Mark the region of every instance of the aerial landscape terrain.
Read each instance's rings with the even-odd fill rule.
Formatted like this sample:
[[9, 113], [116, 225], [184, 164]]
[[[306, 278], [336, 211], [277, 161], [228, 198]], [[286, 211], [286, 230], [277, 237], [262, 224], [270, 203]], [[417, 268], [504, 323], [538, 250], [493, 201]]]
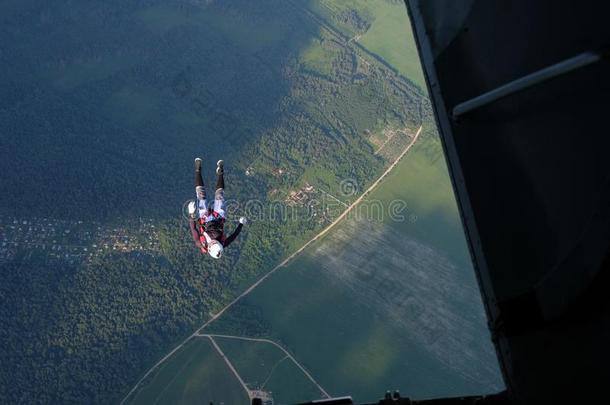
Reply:
[[[83, 1], [0, 0], [0, 169], [3, 174], [0, 197], [0, 302], [2, 361], [0, 368], [0, 402], [109, 404], [202, 403], [247, 404], [250, 398], [261, 397], [269, 403], [286, 404], [337, 395], [352, 395], [358, 400], [373, 400], [395, 387], [415, 398], [494, 392], [503, 388], [483, 309], [404, 4], [396, 0], [273, 0], [189, 1], [185, 0]], [[194, 195], [193, 158], [203, 157], [206, 183], [211, 186], [216, 159], [225, 159], [230, 233], [241, 214], [250, 222], [219, 262], [203, 256], [193, 245], [182, 209]]]

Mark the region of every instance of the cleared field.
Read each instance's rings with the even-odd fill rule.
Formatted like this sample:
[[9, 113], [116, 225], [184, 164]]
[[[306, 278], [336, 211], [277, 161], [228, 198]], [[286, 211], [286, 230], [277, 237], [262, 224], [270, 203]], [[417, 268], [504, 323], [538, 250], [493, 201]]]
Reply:
[[320, 398], [322, 393], [308, 380], [304, 378], [302, 373], [293, 362], [286, 360], [278, 364], [274, 372], [266, 383], [265, 390], [270, 392], [274, 400], [274, 404], [281, 405], [285, 405], [297, 403], [303, 398]]
[[230, 338], [213, 337], [230, 360], [250, 390], [263, 391], [273, 397], [275, 405], [289, 404], [304, 398], [318, 398], [324, 395], [307, 377], [285, 353], [271, 343], [248, 341]]
[[[279, 271], [244, 299], [244, 305], [260, 310], [261, 323], [265, 324], [270, 338], [280, 340], [332, 395], [351, 394], [359, 401], [376, 399], [387, 389], [399, 388], [404, 393], [416, 398], [491, 392], [501, 389], [502, 385], [486, 325], [483, 311], [443, 160], [434, 158], [434, 148], [441, 148], [433, 138], [427, 143], [423, 142], [408, 155], [369, 198], [387, 207], [391, 201], [399, 199], [407, 203], [403, 219], [366, 216], [367, 211], [359, 210], [286, 268]], [[209, 330], [218, 333], [232, 333], [232, 328], [240, 328], [240, 309], [234, 308], [226, 314], [231, 320], [210, 325]]]
[[324, 75], [332, 75], [332, 63], [337, 57], [338, 51], [330, 46], [324, 44], [318, 39], [314, 39], [301, 53], [300, 57], [306, 69], [310, 69]]
[[[422, 88], [426, 88], [424, 77], [405, 5], [402, 1], [374, 0], [317, 0], [311, 7], [331, 21], [345, 34], [351, 37], [371, 52], [379, 56], [396, 69], [404, 76]], [[346, 18], [352, 11], [356, 12], [361, 19], [367, 21], [370, 25], [365, 32], [352, 26], [345, 22]]]
[[377, 54], [393, 66], [403, 75], [425, 90], [426, 87], [424, 77], [415, 43], [408, 19], [406, 8], [402, 2], [392, 3], [382, 0], [377, 0], [365, 3], [371, 10], [375, 18], [369, 30], [361, 37], [360, 42], [364, 47]]
[[230, 404], [249, 404], [248, 396], [235, 377], [227, 367], [220, 356], [211, 345], [208, 339], [201, 338], [192, 341], [179, 351], [158, 370], [132, 399], [131, 404], [206, 404], [212, 402]]
[[215, 337], [217, 344], [221, 347], [223, 351], [230, 359], [244, 381], [250, 389], [261, 389], [265, 384], [266, 379], [274, 372], [275, 365], [285, 357], [282, 351], [270, 344], [262, 342], [256, 342], [227, 338]]
[[404, 221], [394, 221], [387, 215], [383, 218], [384, 222], [393, 228], [428, 245], [432, 246], [461, 268], [470, 273], [472, 268], [463, 231], [439, 139], [434, 135], [426, 132], [421, 138], [403, 162], [397, 166], [387, 178], [386, 183], [377, 189], [371, 199], [380, 201], [388, 212], [390, 202], [398, 200], [403, 201], [406, 205]]

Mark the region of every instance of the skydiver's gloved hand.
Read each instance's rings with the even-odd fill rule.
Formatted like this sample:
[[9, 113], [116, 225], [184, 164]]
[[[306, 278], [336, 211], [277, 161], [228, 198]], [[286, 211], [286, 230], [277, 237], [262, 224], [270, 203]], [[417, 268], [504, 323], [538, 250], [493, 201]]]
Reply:
[[239, 222], [239, 223], [243, 225], [247, 224], [247, 219], [244, 217], [240, 217]]
[[195, 217], [196, 208], [196, 204], [195, 201], [191, 201], [188, 205], [188, 212], [190, 217], [194, 219]]

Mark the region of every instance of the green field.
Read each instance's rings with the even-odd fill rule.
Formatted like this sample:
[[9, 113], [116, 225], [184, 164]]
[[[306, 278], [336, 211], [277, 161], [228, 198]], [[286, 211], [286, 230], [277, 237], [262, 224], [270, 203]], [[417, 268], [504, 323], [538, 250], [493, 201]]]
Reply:
[[[249, 404], [247, 394], [207, 337], [202, 336], [193, 339], [177, 352], [143, 383], [139, 390], [130, 399], [129, 404], [189, 404], [200, 403]], [[289, 358], [278, 348], [270, 343], [240, 340], [227, 337], [213, 336], [215, 341], [237, 371], [249, 390], [269, 392], [277, 405], [290, 404], [303, 398], [317, 398], [324, 395]]]
[[153, 375], [149, 379], [136, 394], [129, 403], [146, 405], [159, 404], [206, 404], [212, 402], [230, 404], [248, 404], [248, 398], [246, 393], [207, 338], [199, 338], [190, 342], [182, 348]]
[[264, 342], [245, 341], [231, 338], [215, 337], [214, 338], [237, 370], [249, 389], [268, 392], [272, 395], [275, 405], [292, 404], [303, 398], [318, 398], [324, 394], [319, 390], [284, 352], [270, 343]]
[[319, 73], [330, 77], [333, 71], [332, 67], [333, 63], [338, 56], [338, 52], [337, 49], [333, 49], [331, 45], [317, 39], [314, 39], [301, 53], [301, 59], [305, 68], [306, 69], [310, 69]]
[[[402, 1], [380, 0], [317, 0], [312, 6], [315, 10], [328, 19], [347, 36], [354, 38], [359, 35], [357, 42], [367, 49], [381, 58], [396, 69], [405, 77], [417, 84], [421, 88], [425, 90], [426, 86], [417, 49], [408, 18], [406, 7]], [[342, 18], [346, 13], [355, 11], [362, 20], [366, 21], [371, 25], [365, 30], [352, 26]]]
[[250, 389], [263, 389], [267, 380], [275, 371], [276, 366], [285, 356], [283, 352], [269, 343], [247, 341], [229, 338], [215, 337], [215, 340], [229, 358], [239, 373]]
[[408, 216], [415, 216], [406, 221], [390, 223], [394, 228], [428, 245], [433, 246], [461, 267], [470, 269], [471, 264], [453, 192], [439, 139], [432, 133], [423, 133], [420, 140], [409, 153], [407, 161], [397, 166], [387, 180], [387, 185], [379, 188], [371, 198], [382, 201], [403, 200], [406, 204]]
[[303, 398], [321, 398], [322, 394], [302, 373], [293, 362], [286, 360], [279, 364], [265, 385], [265, 389], [270, 392], [274, 400], [274, 404], [281, 405], [291, 405], [297, 403]]

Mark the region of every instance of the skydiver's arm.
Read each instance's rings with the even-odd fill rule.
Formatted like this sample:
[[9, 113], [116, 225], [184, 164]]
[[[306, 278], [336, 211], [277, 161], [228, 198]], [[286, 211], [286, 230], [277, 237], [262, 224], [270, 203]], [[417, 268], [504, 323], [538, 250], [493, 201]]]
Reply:
[[232, 234], [228, 237], [226, 239], [223, 244], [224, 247], [226, 247], [234, 241], [241, 231], [243, 227], [243, 225], [244, 224], [240, 223]]
[[200, 246], [199, 233], [196, 227], [196, 223], [195, 220], [192, 219], [189, 221], [192, 237], [197, 246]]

